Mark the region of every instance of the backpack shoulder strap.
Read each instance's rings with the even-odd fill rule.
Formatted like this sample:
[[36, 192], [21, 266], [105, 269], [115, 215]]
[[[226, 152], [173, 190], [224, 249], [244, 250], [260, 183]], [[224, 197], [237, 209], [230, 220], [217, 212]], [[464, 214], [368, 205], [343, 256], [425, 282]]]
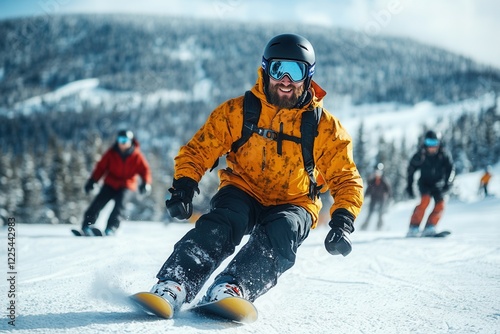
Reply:
[[317, 128], [323, 111], [321, 107], [316, 107], [316, 108], [306, 111], [302, 114], [301, 127], [301, 147], [304, 164], [304, 167], [310, 179], [309, 190], [309, 197], [314, 201], [319, 195], [321, 186], [318, 187], [314, 175], [315, 163], [313, 154], [315, 138], [318, 134]]
[[245, 93], [243, 105], [243, 123], [241, 137], [233, 143], [231, 147], [231, 151], [236, 152], [242, 145], [248, 141], [254, 131], [252, 129], [257, 127], [260, 116], [262, 106], [260, 100], [250, 91], [246, 91]]
[[[241, 137], [237, 140], [231, 145], [231, 151], [236, 152], [242, 145], [246, 143], [253, 133], [257, 127], [260, 116], [261, 110], [261, 102], [250, 90], [245, 92], [243, 104], [243, 123], [242, 128]], [[218, 157], [210, 170], [210, 172], [216, 168], [220, 162]]]

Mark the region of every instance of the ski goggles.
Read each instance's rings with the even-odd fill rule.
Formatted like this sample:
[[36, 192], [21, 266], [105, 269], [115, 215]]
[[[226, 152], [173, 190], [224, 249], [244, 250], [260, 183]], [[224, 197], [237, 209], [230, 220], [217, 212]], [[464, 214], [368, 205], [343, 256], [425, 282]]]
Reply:
[[310, 67], [304, 62], [289, 60], [284, 60], [274, 59], [268, 62], [263, 58], [262, 65], [263, 68], [272, 79], [279, 81], [286, 75], [294, 82], [299, 82], [304, 80], [308, 77], [311, 77], [314, 73], [314, 65]]
[[131, 139], [129, 137], [123, 136], [118, 136], [117, 138], [117, 142], [120, 144], [126, 144], [131, 142]]
[[424, 141], [424, 145], [428, 147], [434, 147], [439, 146], [439, 142], [440, 143], [438, 139], [428, 138], [427, 137]]

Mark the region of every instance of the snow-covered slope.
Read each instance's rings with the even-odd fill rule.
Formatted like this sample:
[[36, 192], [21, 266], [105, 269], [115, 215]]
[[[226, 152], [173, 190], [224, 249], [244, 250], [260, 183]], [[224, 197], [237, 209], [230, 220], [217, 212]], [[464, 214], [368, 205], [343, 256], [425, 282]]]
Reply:
[[17, 103], [12, 110], [0, 110], [0, 115], [4, 114], [8, 116], [12, 117], [17, 113], [22, 113], [28, 115], [34, 112], [41, 112], [52, 109], [55, 106], [59, 106], [58, 110], [72, 110], [77, 112], [81, 112], [84, 106], [94, 107], [101, 106], [103, 112], [112, 110], [113, 106], [120, 105], [122, 109], [137, 108], [141, 106], [143, 108], [152, 108], [160, 102], [164, 103], [177, 102], [189, 100], [199, 100], [204, 99], [209, 95], [210, 83], [205, 82], [200, 84], [193, 88], [192, 92], [186, 92], [178, 90], [170, 90], [160, 89], [152, 93], [144, 94], [133, 91], [117, 92], [99, 87], [99, 79], [93, 78], [74, 81], [63, 86], [51, 92], [41, 95], [32, 97], [28, 99]]
[[[461, 175], [456, 183], [466, 200], [450, 200], [439, 228], [454, 231], [450, 237], [443, 239], [404, 239], [409, 217], [417, 200], [400, 203], [389, 210], [384, 232], [358, 231], [352, 234], [353, 252], [345, 258], [331, 256], [324, 250], [323, 241], [328, 229], [323, 225], [313, 231], [300, 249], [296, 266], [282, 276], [277, 286], [255, 302], [261, 316], [256, 323], [241, 326], [202, 318], [187, 311], [181, 312], [174, 320], [162, 320], [135, 312], [125, 302], [125, 295], [148, 289], [155, 283], [155, 274], [172, 249], [173, 245], [193, 225], [176, 223], [166, 225], [154, 222], [125, 222], [116, 238], [77, 238], [72, 236], [67, 225], [16, 225], [16, 252], [15, 299], [8, 297], [9, 284], [4, 277], [0, 292], [2, 313], [0, 332], [33, 333], [163, 333], [168, 332], [197, 333], [479, 333], [497, 333], [500, 329], [500, 246], [500, 197], [480, 199], [475, 195], [479, 174]], [[2, 266], [7, 274], [7, 241], [5, 229], [0, 237]], [[16, 313], [15, 328], [9, 325], [6, 310], [11, 300], [15, 300]], [[500, 166], [496, 166], [491, 191], [500, 195]]]

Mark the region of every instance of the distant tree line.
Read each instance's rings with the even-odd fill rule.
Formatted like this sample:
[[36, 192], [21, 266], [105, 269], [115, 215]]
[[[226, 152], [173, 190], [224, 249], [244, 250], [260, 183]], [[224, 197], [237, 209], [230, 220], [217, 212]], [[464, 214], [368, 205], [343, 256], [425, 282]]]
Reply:
[[[0, 215], [3, 219], [14, 215], [19, 222], [30, 223], [80, 223], [85, 209], [92, 197], [84, 193], [83, 187], [93, 168], [103, 152], [113, 144], [117, 130], [127, 124], [143, 124], [142, 118], [154, 115], [143, 127], [131, 127], [136, 132], [143, 151], [151, 166], [154, 181], [152, 194], [144, 199], [138, 194], [127, 208], [128, 218], [134, 220], [168, 220], [164, 208], [164, 200], [173, 175], [173, 160], [180, 146], [188, 140], [201, 125], [204, 119], [190, 123], [188, 118], [178, 129], [170, 128], [169, 122], [156, 121], [178, 112], [177, 105], [173, 105], [165, 110], [157, 110], [150, 113], [134, 110], [107, 114], [92, 110], [82, 113], [55, 112], [47, 114], [38, 113], [14, 118], [0, 117]], [[449, 125], [443, 133], [443, 141], [453, 155], [458, 173], [475, 171], [498, 162], [500, 158], [500, 117], [497, 107], [493, 106], [478, 113], [465, 111], [458, 119], [449, 121]], [[385, 166], [385, 174], [393, 188], [395, 202], [405, 198], [406, 170], [409, 156], [416, 150], [415, 146], [407, 147], [406, 138], [399, 142], [387, 142], [382, 134], [376, 142], [366, 142], [366, 132], [362, 122], [354, 136], [354, 158], [364, 179], [368, 177], [377, 163], [382, 162]], [[199, 212], [207, 211], [210, 196], [215, 192], [218, 184], [217, 173], [212, 171], [204, 176], [201, 195], [196, 197], [195, 206]], [[373, 151], [373, 144], [377, 148], [375, 156], [366, 152]], [[208, 108], [197, 103], [193, 107]]]
[[[214, 86], [210, 92], [210, 101], [222, 101], [239, 94], [253, 84], [265, 43], [273, 36], [284, 31], [282, 25], [231, 22], [220, 20], [193, 20], [155, 16], [125, 15], [56, 15], [0, 21], [0, 108], [15, 109], [18, 102], [49, 92], [73, 81], [90, 78], [99, 78], [100, 87], [115, 91], [130, 91], [149, 93], [160, 89], [190, 91], [202, 80], [209, 80]], [[500, 71], [444, 50], [407, 39], [383, 36], [371, 36], [346, 29], [301, 25], [289, 25], [286, 30], [307, 36], [315, 47], [318, 62], [315, 77], [331, 95], [346, 96], [355, 104], [389, 101], [411, 104], [426, 100], [439, 104], [445, 104], [484, 94], [490, 90], [490, 85], [500, 83]]]

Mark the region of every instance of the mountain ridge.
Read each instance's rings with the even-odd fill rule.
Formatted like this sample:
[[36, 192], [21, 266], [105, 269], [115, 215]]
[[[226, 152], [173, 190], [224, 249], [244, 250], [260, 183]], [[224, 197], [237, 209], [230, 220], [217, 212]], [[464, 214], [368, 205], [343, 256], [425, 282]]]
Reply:
[[[11, 109], [16, 103], [54, 90], [73, 81], [92, 78], [99, 79], [100, 87], [114, 91], [135, 91], [141, 93], [150, 93], [159, 89], [175, 89], [189, 92], [201, 79], [211, 83], [210, 94], [215, 105], [240, 93], [254, 84], [263, 48], [269, 38], [284, 31], [281, 26], [258, 23], [252, 24], [220, 20], [187, 20], [183, 18], [145, 15], [69, 14], [59, 16], [12, 19], [0, 21], [0, 62], [2, 75], [0, 79], [0, 108]], [[316, 50], [317, 64], [316, 81], [335, 97], [347, 98], [354, 104], [390, 102], [413, 104], [426, 100], [439, 104], [454, 102], [500, 88], [500, 70], [438, 48], [405, 38], [372, 36], [341, 28], [329, 28], [307, 25], [291, 25], [287, 31], [301, 34], [309, 38]]]

